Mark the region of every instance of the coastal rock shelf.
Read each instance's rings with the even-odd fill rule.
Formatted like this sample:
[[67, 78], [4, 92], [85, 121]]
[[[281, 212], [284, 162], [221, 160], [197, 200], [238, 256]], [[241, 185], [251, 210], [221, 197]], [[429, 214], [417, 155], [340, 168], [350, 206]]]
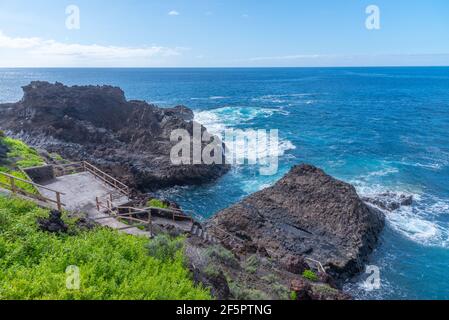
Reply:
[[144, 191], [153, 190], [176, 185], [188, 185], [209, 182], [225, 174], [230, 168], [226, 165], [189, 165], [173, 166], [170, 160], [170, 150], [174, 144], [170, 140], [170, 133], [176, 129], [185, 129], [192, 133], [193, 119], [193, 111], [183, 106], [165, 109], [140, 101], [127, 101], [124, 93], [120, 88], [108, 86], [77, 86], [69, 87], [60, 83], [52, 84], [45, 82], [32, 82], [30, 85], [23, 87], [24, 95], [22, 100], [16, 103], [0, 104], [0, 128], [12, 136], [18, 138], [35, 147], [44, 149], [49, 152], [55, 152], [72, 161], [88, 161], [129, 184]]

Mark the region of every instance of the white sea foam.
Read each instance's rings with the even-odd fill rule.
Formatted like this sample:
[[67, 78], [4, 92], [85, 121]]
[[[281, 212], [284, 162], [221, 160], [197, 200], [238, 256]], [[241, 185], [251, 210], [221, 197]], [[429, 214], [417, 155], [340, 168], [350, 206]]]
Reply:
[[291, 94], [277, 94], [265, 95], [258, 97], [252, 98], [252, 101], [257, 102], [273, 103], [278, 104], [286, 103], [287, 102], [292, 101], [293, 97], [296, 103], [297, 103], [301, 102], [305, 104], [311, 104], [315, 102], [315, 100], [308, 99], [306, 100], [302, 100], [311, 96], [313, 96], [316, 94], [308, 93], [295, 93]]
[[[233, 128], [239, 126], [247, 124], [257, 118], [268, 118], [276, 114], [288, 115], [288, 113], [281, 109], [269, 108], [245, 107], [223, 107], [217, 109], [195, 112], [194, 120], [207, 128], [210, 133], [223, 137], [224, 131], [229, 128]], [[268, 146], [264, 146], [261, 150], [261, 144], [253, 145], [238, 145], [235, 149], [235, 157], [237, 160], [248, 159], [248, 155], [253, 154], [271, 156], [283, 156], [287, 151], [296, 149], [296, 146], [289, 140], [280, 138], [277, 153], [268, 152]], [[247, 129], [252, 129], [249, 125]], [[280, 128], [272, 128], [276, 130]], [[280, 130], [281, 134], [282, 136], [282, 130]]]
[[[374, 198], [378, 195], [389, 191], [399, 195], [402, 194], [413, 197], [414, 202], [412, 206], [404, 206], [392, 212], [385, 211], [386, 222], [396, 231], [411, 240], [422, 245], [444, 247], [449, 247], [449, 225], [436, 219], [441, 215], [449, 213], [449, 201], [436, 198], [417, 190], [412, 190], [402, 187], [392, 187], [388, 188], [378, 184], [371, 184], [364, 180], [356, 179], [350, 182], [355, 185], [358, 193], [362, 196], [367, 197]], [[372, 176], [379, 175], [376, 171]]]
[[227, 99], [231, 97], [223, 96], [211, 96], [209, 97], [196, 97], [189, 99], [192, 100], [218, 100]]
[[268, 118], [277, 113], [287, 115], [289, 113], [281, 109], [249, 107], [231, 107], [227, 106], [215, 109], [195, 112], [195, 120], [203, 125], [212, 133], [217, 134], [222, 133], [224, 129], [234, 127], [243, 123], [246, 123], [257, 118]]

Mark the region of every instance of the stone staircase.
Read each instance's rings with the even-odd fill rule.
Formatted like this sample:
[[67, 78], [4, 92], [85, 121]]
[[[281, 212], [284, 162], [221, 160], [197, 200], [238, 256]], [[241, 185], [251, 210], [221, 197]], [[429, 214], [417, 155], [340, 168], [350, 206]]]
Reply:
[[192, 235], [197, 237], [208, 243], [215, 244], [219, 243], [220, 241], [208, 233], [205, 229], [203, 225], [197, 222], [196, 222], [194, 223], [193, 224], [190, 233]]

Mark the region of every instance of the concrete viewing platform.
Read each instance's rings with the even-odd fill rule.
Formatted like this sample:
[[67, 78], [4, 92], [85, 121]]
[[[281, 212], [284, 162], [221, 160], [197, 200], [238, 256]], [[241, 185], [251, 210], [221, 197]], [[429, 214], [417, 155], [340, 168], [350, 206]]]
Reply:
[[[191, 233], [198, 222], [178, 209], [160, 208], [136, 208], [131, 205], [130, 188], [118, 180], [90, 164], [84, 161], [83, 162], [60, 165], [48, 165], [29, 168], [23, 173], [29, 178], [26, 180], [2, 173], [10, 182], [2, 192], [13, 194], [32, 201], [41, 206], [50, 209], [65, 210], [75, 213], [83, 213], [90, 219], [103, 226], [112, 228], [124, 233], [141, 236], [153, 237], [153, 226], [165, 228], [174, 228], [182, 232]], [[37, 190], [36, 194], [17, 187], [19, 182], [23, 184], [29, 184]], [[198, 230], [201, 237], [205, 234], [202, 227]], [[144, 226], [147, 230], [140, 230]]]
[[[46, 182], [42, 186], [58, 191], [62, 193], [61, 200], [66, 210], [73, 212], [82, 212], [87, 214], [90, 219], [96, 220], [99, 224], [116, 229], [122, 229], [130, 226], [123, 223], [105, 213], [101, 212], [97, 210], [96, 198], [103, 199], [108, 199], [112, 193], [114, 201], [114, 206], [121, 206], [129, 203], [130, 199], [111, 186], [102, 181], [89, 172], [83, 172], [61, 176]], [[150, 236], [150, 232], [144, 231], [137, 228], [129, 228], [121, 231], [129, 234], [136, 235]], [[39, 192], [44, 196], [49, 198], [54, 197], [54, 193], [45, 188], [39, 188]]]

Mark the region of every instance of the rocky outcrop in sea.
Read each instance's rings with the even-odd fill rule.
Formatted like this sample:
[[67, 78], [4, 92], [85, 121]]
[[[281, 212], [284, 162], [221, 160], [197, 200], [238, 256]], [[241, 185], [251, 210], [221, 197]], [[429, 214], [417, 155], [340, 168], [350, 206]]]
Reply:
[[310, 265], [319, 269], [320, 262], [328, 275], [338, 281], [345, 280], [363, 270], [365, 261], [375, 247], [384, 224], [384, 216], [380, 211], [366, 204], [360, 199], [352, 185], [335, 179], [313, 166], [304, 164], [293, 167], [289, 173], [273, 186], [251, 195], [235, 205], [220, 212], [208, 222], [209, 231], [224, 242], [226, 247], [240, 256], [255, 254], [267, 257], [276, 261], [280, 269], [293, 273], [300, 273], [305, 269], [304, 265]]
[[120, 88], [108, 86], [77, 86], [69, 87], [59, 83], [51, 84], [47, 82], [33, 82], [23, 88], [24, 94], [22, 100], [16, 103], [0, 105], [0, 128], [9, 135], [22, 140], [32, 146], [56, 153], [72, 161], [86, 160], [143, 191], [153, 190], [178, 185], [189, 185], [209, 182], [225, 174], [230, 168], [226, 165], [173, 165], [170, 159], [170, 152], [174, 143], [170, 141], [171, 132], [176, 129], [185, 129], [192, 134], [193, 120], [193, 111], [183, 106], [167, 109], [160, 108], [143, 101], [127, 101], [124, 93]]

